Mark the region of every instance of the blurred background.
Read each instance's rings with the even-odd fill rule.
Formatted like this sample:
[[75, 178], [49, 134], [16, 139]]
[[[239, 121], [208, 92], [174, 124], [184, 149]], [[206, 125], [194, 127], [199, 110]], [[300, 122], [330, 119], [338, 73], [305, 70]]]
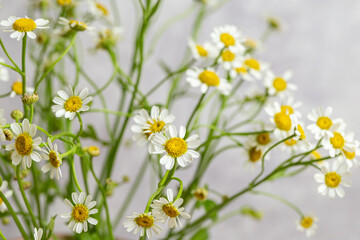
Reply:
[[[229, 24], [236, 25], [246, 37], [259, 38], [266, 28], [266, 17], [273, 16], [279, 18], [285, 25], [284, 30], [271, 35], [259, 54], [262, 59], [270, 63], [275, 72], [281, 74], [290, 68], [294, 74], [292, 81], [298, 85], [298, 90], [295, 94], [295, 99], [304, 103], [301, 109], [304, 116], [313, 108], [320, 106], [331, 106], [335, 109], [333, 116], [344, 118], [348, 131], [354, 131], [356, 137], [360, 137], [360, 112], [359, 108], [360, 92], [360, 1], [354, 0], [250, 0], [246, 1], [230, 0], [217, 11], [207, 17], [199, 34], [199, 42], [210, 40], [210, 34], [214, 27]], [[279, 180], [261, 186], [261, 190], [273, 192], [295, 203], [306, 213], [312, 213], [319, 218], [318, 229], [314, 238], [320, 240], [359, 239], [360, 233], [358, 215], [360, 208], [360, 186], [359, 169], [353, 169], [353, 187], [347, 189], [345, 198], [331, 200], [316, 193], [318, 185], [313, 178], [315, 169], [308, 169], [305, 173], [293, 178]], [[258, 221], [239, 215], [214, 227], [210, 234], [210, 239], [306, 239], [305, 234], [297, 231], [295, 223], [298, 219], [297, 214], [290, 208], [272, 199], [261, 196], [247, 196], [234, 202], [223, 213], [248, 204], [264, 213], [263, 219]], [[154, 54], [146, 64], [140, 89], [148, 89], [165, 75], [158, 65], [159, 60], [165, 61], [175, 69], [182, 59], [195, 15], [198, 10], [194, 7], [193, 12], [181, 22], [175, 24], [168, 29], [156, 48]], [[203, 184], [207, 183], [213, 188], [224, 194], [231, 195], [249, 182], [253, 175], [242, 169], [242, 160], [237, 150], [220, 156], [210, 167]], [[120, 150], [113, 175], [113, 180], [120, 181], [125, 174], [133, 180], [146, 153], [145, 148], [140, 152], [138, 147], [130, 141], [131, 133], [127, 132], [128, 145]], [[129, 47], [133, 40], [135, 21], [134, 1], [118, 1], [123, 31], [123, 39], [119, 44], [120, 63], [127, 70], [133, 50]], [[104, 53], [99, 53], [82, 58], [83, 66], [100, 85], [107, 80], [111, 73], [110, 61]], [[193, 0], [168, 0], [163, 3], [155, 23], [149, 34], [149, 41], [161, 26], [173, 16], [179, 14], [194, 4]], [[140, 188], [125, 215], [131, 215], [134, 211], [141, 212], [145, 205], [155, 183], [147, 181], [150, 174], [149, 167]], [[2, 0], [0, 11], [1, 21], [12, 15], [16, 16], [33, 15], [27, 11], [29, 0]], [[175, 125], [184, 124], [196, 101], [195, 99], [188, 99], [176, 105], [172, 112], [176, 115]], [[130, 188], [131, 182], [119, 189], [109, 200], [111, 212], [117, 212]], [[13, 57], [19, 61], [21, 43], [10, 38], [8, 33], [1, 32], [0, 35]], [[103, 115], [88, 113], [85, 118], [85, 123], [91, 123], [106, 136], [103, 124]], [[20, 101], [15, 102], [8, 99], [0, 99], [0, 107], [5, 109], [7, 119], [14, 108], [21, 108]], [[13, 223], [7, 226], [0, 224], [1, 231], [9, 238], [20, 236], [16, 227]], [[114, 89], [110, 87], [104, 93], [108, 97], [110, 109], [115, 109], [118, 96]], [[81, 38], [85, 48], [94, 46], [93, 35], [83, 32]], [[115, 230], [115, 235], [134, 240], [133, 235], [128, 233], [120, 224]], [[64, 213], [68, 211], [61, 200], [50, 210], [54, 214]], [[153, 103], [162, 101], [168, 88], [166, 86], [153, 95]], [[63, 219], [56, 218], [56, 232], [69, 232]], [[179, 172], [179, 176], [186, 182], [191, 178], [193, 169]], [[7, 92], [16, 76], [13, 72], [10, 83], [1, 83], [1, 93]], [[107, 155], [104, 150], [97, 161], [102, 161], [101, 156]], [[100, 1], [105, 5], [110, 7], [109, 1]], [[88, 86], [83, 80], [82, 87]], [[74, 76], [69, 72], [69, 78]], [[220, 200], [215, 196], [211, 197]]]

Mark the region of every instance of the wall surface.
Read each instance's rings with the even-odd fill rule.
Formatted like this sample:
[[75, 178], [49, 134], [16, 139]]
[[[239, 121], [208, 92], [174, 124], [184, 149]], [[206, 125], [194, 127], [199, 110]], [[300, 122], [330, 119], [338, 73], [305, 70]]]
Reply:
[[[334, 116], [344, 118], [350, 130], [354, 131], [356, 136], [360, 136], [359, 122], [360, 118], [359, 101], [360, 103], [360, 73], [359, 69], [360, 59], [360, 1], [354, 0], [251, 0], [245, 1], [231, 0], [217, 12], [206, 19], [199, 37], [202, 42], [208, 39], [213, 27], [225, 24], [233, 24], [238, 26], [247, 37], [258, 38], [265, 29], [264, 19], [269, 15], [277, 16], [286, 23], [286, 30], [271, 36], [260, 55], [265, 60], [271, 63], [272, 68], [279, 73], [291, 69], [294, 73], [293, 81], [300, 87], [294, 96], [303, 103], [302, 111], [304, 115], [313, 108], [319, 106], [334, 106]], [[319, 217], [319, 228], [314, 239], [323, 240], [336, 240], [340, 239], [353, 240], [359, 239], [360, 231], [358, 218], [360, 197], [360, 187], [359, 168], [353, 171], [353, 187], [346, 190], [346, 197], [342, 199], [337, 198], [333, 200], [320, 196], [316, 190], [318, 185], [313, 179], [314, 170], [310, 169], [306, 173], [293, 178], [265, 184], [261, 189], [275, 193], [296, 203], [305, 212], [310, 212]], [[304, 234], [296, 230], [295, 223], [298, 217], [294, 211], [274, 200], [260, 196], [250, 196], [235, 202], [227, 210], [234, 209], [249, 204], [264, 212], [264, 219], [259, 222], [239, 216], [219, 224], [211, 230], [211, 239], [287, 239], [298, 240], [306, 238]], [[176, 67], [182, 59], [194, 14], [172, 27], [166, 33], [166, 37], [161, 39], [153, 57], [146, 63], [142, 89], [148, 89], [163, 76], [157, 64], [159, 58]], [[253, 175], [243, 170], [239, 154], [235, 151], [221, 156], [210, 168], [204, 182], [223, 193], [232, 194], [247, 183]], [[118, 181], [125, 174], [133, 178], [138, 170], [145, 153], [145, 148], [141, 153], [134, 144], [120, 150], [113, 178]], [[128, 46], [132, 41], [134, 21], [134, 15], [132, 1], [119, 1], [122, 25], [124, 29], [124, 38], [120, 46], [121, 62], [126, 70], [131, 57], [131, 50]], [[110, 63], [104, 53], [83, 59], [83, 66], [100, 85], [111, 75], [111, 68], [97, 64], [104, 61], [109, 67]], [[166, 0], [162, 6], [161, 13], [156, 22], [155, 28], [160, 26], [172, 16], [184, 11], [191, 4], [191, 0]], [[31, 14], [26, 12], [27, 0], [3, 0], [0, 12], [0, 18], [5, 19], [9, 16]], [[144, 181], [127, 211], [128, 215], [143, 208], [150, 194], [149, 184]], [[195, 104], [195, 99], [176, 106], [177, 125], [183, 124], [192, 109], [191, 104]], [[110, 199], [111, 213], [116, 212], [129, 190], [129, 186], [125, 186]], [[0, 36], [11, 50], [11, 54], [20, 57], [20, 43], [9, 38], [8, 33], [0, 32]], [[19, 100], [15, 103], [1, 98], [0, 107], [5, 109], [8, 118], [10, 109], [20, 108]], [[0, 225], [2, 232], [9, 238], [19, 236], [14, 224], [7, 226]], [[113, 87], [105, 91], [110, 101], [109, 108], [115, 110], [118, 97]], [[105, 132], [102, 117], [94, 118], [95, 114], [88, 114], [85, 123], [92, 123]], [[50, 211], [55, 214], [68, 211], [60, 200]], [[115, 234], [130, 239], [134, 238], [120, 226], [115, 229]], [[56, 219], [57, 231], [69, 231], [61, 218]], [[153, 96], [154, 103], [164, 99], [166, 87]], [[92, 36], [82, 32], [82, 42], [91, 47]], [[10, 83], [1, 83], [0, 94], [10, 87]], [[193, 175], [191, 168], [188, 173], [180, 173], [185, 180]], [[154, 36], [156, 31], [152, 29], [149, 36]], [[130, 139], [131, 135], [129, 131], [126, 138]], [[74, 77], [70, 71], [69, 78]], [[149, 171], [144, 177], [149, 177]]]

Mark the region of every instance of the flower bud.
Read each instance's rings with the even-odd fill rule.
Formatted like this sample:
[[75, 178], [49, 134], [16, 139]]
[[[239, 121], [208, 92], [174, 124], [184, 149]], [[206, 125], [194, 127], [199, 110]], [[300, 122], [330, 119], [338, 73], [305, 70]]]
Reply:
[[24, 181], [23, 183], [22, 181], [22, 186], [24, 190], [30, 189], [32, 187], [32, 183], [28, 181]]
[[2, 220], [2, 224], [4, 225], [8, 225], [10, 223], [11, 219], [8, 217], [4, 217]]
[[273, 17], [269, 17], [268, 16], [267, 21], [269, 28], [270, 28], [277, 31], [280, 30], [281, 30], [281, 23], [277, 18]]
[[100, 154], [100, 149], [96, 146], [91, 146], [87, 148], [87, 152], [93, 157], [99, 156]]
[[11, 141], [13, 138], [13, 134], [11, 130], [9, 129], [4, 129], [3, 132], [7, 141]]
[[118, 186], [119, 186], [119, 183], [112, 180], [113, 179], [107, 178], [109, 179], [106, 179], [105, 191], [105, 195], [108, 197], [112, 195], [113, 194], [113, 190]]
[[37, 102], [39, 98], [37, 93], [34, 93], [30, 94], [26, 93], [24, 96], [24, 97], [21, 98], [23, 103], [27, 105], [31, 105]]
[[24, 113], [20, 110], [14, 110], [11, 112], [11, 116], [14, 120], [18, 121], [20, 120], [24, 117]]
[[125, 175], [124, 175], [122, 179], [122, 182], [125, 183], [129, 182], [130, 180], [129, 176]]
[[[20, 179], [22, 179], [26, 178], [29, 174], [29, 170], [27, 168], [26, 170], [22, 170], [20, 173]], [[14, 176], [14, 180], [18, 180], [17, 176]]]
[[206, 200], [208, 195], [208, 190], [204, 188], [200, 188], [196, 189], [193, 193], [194, 196], [197, 200], [202, 201]]

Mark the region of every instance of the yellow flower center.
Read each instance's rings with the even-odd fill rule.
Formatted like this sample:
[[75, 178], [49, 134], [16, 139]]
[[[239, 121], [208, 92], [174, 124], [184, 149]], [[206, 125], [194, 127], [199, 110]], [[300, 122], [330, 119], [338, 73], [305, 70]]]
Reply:
[[174, 158], [180, 157], [181, 156], [186, 153], [187, 149], [187, 144], [182, 138], [178, 138], [178, 137], [176, 138], [172, 138], [168, 140], [166, 142], [164, 147], [168, 154], [169, 155]]
[[53, 150], [49, 152], [49, 160], [51, 164], [54, 168], [58, 168], [61, 164], [61, 162], [58, 157], [55, 151], [53, 151]]
[[65, 102], [64, 107], [66, 111], [73, 112], [77, 112], [82, 106], [82, 101], [80, 97], [76, 96], [73, 96], [71, 97]]
[[155, 119], [153, 124], [152, 124], [150, 128], [153, 133], [160, 132], [162, 131], [165, 125], [165, 122], [161, 121], [155, 121]]
[[194, 195], [195, 198], [200, 201], [203, 201], [207, 199], [208, 191], [204, 188], [199, 188], [195, 190]]
[[262, 145], [266, 145], [271, 141], [270, 134], [268, 133], [263, 133], [258, 135], [257, 134], [256, 140], [258, 144]]
[[331, 138], [330, 139], [331, 144], [332, 144], [335, 149], [342, 149], [344, 147], [345, 141], [343, 137], [340, 133], [336, 132], [334, 132], [334, 136]]
[[239, 68], [235, 68], [235, 71], [239, 74], [246, 74], [247, 73], [247, 69], [244, 67], [237, 67]]
[[35, 24], [34, 20], [27, 18], [19, 18], [21, 19], [17, 19], [13, 24], [13, 30], [20, 32], [29, 32], [35, 29], [36, 29], [36, 22]]
[[17, 81], [13, 83], [12, 87], [12, 91], [13, 91], [18, 95], [22, 95], [23, 92], [22, 85], [23, 87], [22, 82]]
[[224, 42], [225, 47], [227, 47], [235, 45], [235, 38], [229, 34], [227, 33], [222, 33], [220, 36], [220, 40], [223, 44]]
[[33, 148], [32, 143], [33, 145], [33, 141], [32, 137], [26, 132], [21, 134], [16, 138], [15, 143], [15, 147], [18, 153], [23, 156], [29, 155], [32, 152]]
[[70, 20], [69, 23], [70, 28], [77, 31], [85, 31], [87, 29], [87, 25], [83, 22], [74, 20]]
[[100, 149], [96, 146], [89, 146], [87, 150], [90, 155], [94, 157], [95, 156], [101, 155], [100, 154]]
[[293, 139], [288, 139], [290, 140], [286, 140], [284, 143], [289, 146], [292, 146], [296, 144], [297, 142], [297, 141]]
[[104, 5], [100, 3], [96, 3], [96, 8], [100, 11], [101, 11], [104, 16], [108, 16], [109, 15], [109, 11], [108, 10]]
[[282, 78], [279, 77], [275, 78], [273, 82], [273, 86], [276, 90], [278, 92], [285, 90], [287, 87], [287, 82]]
[[208, 56], [208, 52], [201, 46], [200, 45], [196, 45], [196, 47], [198, 54], [202, 57], [207, 57]]
[[218, 86], [220, 84], [220, 80], [218, 76], [215, 72], [206, 70], [199, 74], [199, 80], [209, 86]]
[[71, 4], [71, 0], [57, 0], [58, 5], [63, 6], [67, 6]]
[[292, 107], [287, 105], [283, 105], [285, 106], [281, 106], [281, 112], [282, 112], [289, 115], [294, 113], [294, 111]]
[[222, 52], [222, 57], [223, 61], [226, 61], [230, 62], [234, 60], [235, 58], [235, 54], [229, 50], [226, 50]]
[[256, 59], [250, 58], [252, 59], [246, 59], [244, 62], [245, 65], [252, 69], [259, 71], [260, 69], [260, 64]]
[[176, 207], [175, 207], [171, 204], [164, 204], [162, 208], [162, 209], [166, 215], [170, 217], [170, 218], [174, 218], [178, 216], [179, 216], [180, 213], [179, 212]]
[[286, 114], [282, 112], [281, 112], [274, 114], [274, 120], [276, 125], [278, 129], [285, 131], [289, 131], [291, 128], [292, 123], [290, 118], [289, 115]]
[[304, 217], [301, 219], [301, 223], [300, 223], [303, 228], [307, 229], [311, 227], [313, 223], [313, 218], [309, 217]]
[[256, 147], [252, 147], [249, 151], [248, 153], [249, 157], [249, 160], [252, 162], [258, 162], [256, 161], [260, 160], [262, 154], [261, 150], [256, 149]]
[[74, 206], [72, 213], [72, 217], [75, 221], [79, 222], [83, 222], [87, 220], [89, 216], [89, 212], [87, 207], [85, 205], [81, 204], [78, 204]]
[[244, 45], [248, 48], [255, 49], [257, 48], [257, 44], [255, 40], [251, 39], [248, 38], [244, 43]]
[[350, 160], [354, 159], [356, 155], [355, 151], [353, 152], [349, 152], [344, 149], [342, 149], [343, 152], [346, 158]]
[[153, 216], [151, 216], [146, 214], [143, 214], [139, 215], [139, 216], [135, 218], [135, 221], [137, 225], [142, 227], [145, 228], [151, 228], [154, 224], [154, 220]]
[[316, 159], [318, 159], [322, 158], [321, 154], [317, 151], [313, 151], [311, 152], [312, 156]]
[[319, 128], [322, 129], [326, 130], [330, 129], [330, 128], [332, 125], [332, 120], [330, 118], [323, 116], [324, 117], [319, 117], [316, 123]]
[[0, 206], [3, 202], [3, 201], [0, 197]]
[[325, 183], [328, 187], [332, 188], [336, 188], [340, 183], [341, 181], [341, 177], [338, 173], [334, 172], [330, 172], [325, 175]]
[[297, 127], [297, 129], [300, 133], [300, 138], [301, 140], [305, 140], [306, 138], [306, 136], [304, 130], [300, 124], [298, 124]]

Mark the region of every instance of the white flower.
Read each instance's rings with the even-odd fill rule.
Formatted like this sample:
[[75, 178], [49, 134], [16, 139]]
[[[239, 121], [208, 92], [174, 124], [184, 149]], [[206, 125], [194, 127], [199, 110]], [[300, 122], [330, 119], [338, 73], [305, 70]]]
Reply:
[[62, 160], [58, 151], [57, 143], [53, 144], [50, 138], [48, 138], [48, 146], [44, 145], [48, 148], [47, 149], [42, 151], [46, 152], [41, 154], [42, 158], [49, 161], [49, 162], [42, 167], [41, 170], [45, 173], [51, 170], [50, 174], [50, 178], [53, 179], [55, 175], [58, 180], [61, 176], [62, 178], [62, 173], [60, 167], [62, 163]]
[[341, 122], [332, 125], [329, 130], [331, 134], [326, 135], [324, 141], [323, 139], [322, 143], [325, 149], [329, 151], [329, 156], [334, 157], [339, 154], [344, 152], [342, 151], [344, 150], [348, 152], [350, 152], [354, 150], [355, 144], [353, 141], [353, 133], [345, 134], [345, 124]]
[[217, 57], [218, 53], [219, 52], [217, 48], [212, 45], [211, 43], [207, 42], [206, 42], [203, 44], [202, 45], [195, 43], [193, 39], [189, 39], [188, 42], [188, 44], [192, 53], [194, 59], [198, 60], [199, 59], [213, 59]]
[[276, 95], [281, 97], [282, 98], [291, 94], [291, 92], [297, 89], [296, 85], [292, 83], [289, 83], [289, 79], [290, 79], [292, 75], [292, 71], [286, 71], [283, 76], [275, 76], [273, 72], [269, 71], [267, 71], [265, 75], [264, 84], [268, 89], [268, 92], [270, 96], [272, 96]]
[[246, 40], [241, 37], [241, 33], [235, 26], [231, 25], [226, 25], [224, 26], [215, 28], [211, 35], [212, 40], [218, 49], [222, 49], [225, 47], [230, 49], [231, 50], [237, 49], [242, 52], [245, 51], [245, 47], [241, 44]]
[[0, 109], [0, 141], [5, 141], [6, 139], [6, 137], [2, 128], [5, 124], [6, 125], [7, 122], [5, 118], [4, 117], [4, 110], [2, 109]]
[[336, 194], [341, 198], [345, 197], [345, 193], [342, 186], [346, 187], [350, 187], [352, 184], [350, 180], [346, 178], [352, 175], [348, 170], [347, 166], [345, 165], [340, 166], [340, 162], [336, 159], [333, 163], [331, 171], [330, 172], [329, 164], [326, 162], [321, 165], [321, 173], [317, 173], [314, 175], [314, 179], [321, 184], [318, 188], [319, 193], [324, 196], [328, 193], [330, 198], [334, 198]]
[[[21, 96], [22, 96], [23, 90], [22, 88], [23, 84], [22, 86], [22, 81], [20, 80], [15, 81], [13, 84], [12, 84], [10, 96], [12, 98], [16, 96], [16, 95]], [[31, 94], [33, 93], [34, 89], [29, 87], [26, 87], [26, 93]]]
[[315, 122], [307, 127], [315, 136], [315, 139], [319, 140], [320, 138], [325, 137], [329, 135], [331, 136], [333, 135], [331, 131], [329, 130], [332, 126], [334, 124], [342, 123], [342, 119], [331, 119], [330, 116], [333, 110], [332, 107], [327, 107], [325, 111], [324, 111], [322, 107], [318, 107], [320, 108], [313, 109], [307, 116], [310, 121]]
[[[2, 183], [2, 185], [0, 187], [0, 192], [2, 192], [6, 198], [7, 199], [12, 196], [13, 192], [12, 190], [6, 190], [8, 186], [8, 182], [4, 180]], [[0, 212], [2, 213], [6, 211], [7, 209], [7, 207], [1, 198], [0, 199]]]
[[160, 160], [160, 164], [164, 165], [167, 170], [172, 169], [176, 160], [181, 167], [185, 167], [188, 163], [188, 162], [192, 162], [193, 158], [197, 158], [201, 155], [192, 149], [197, 148], [201, 143], [197, 134], [192, 135], [185, 140], [184, 139], [186, 132], [185, 126], [181, 126], [179, 132], [179, 136], [175, 126], [171, 125], [165, 130], [165, 135], [159, 133], [155, 133], [154, 138], [153, 136], [152, 141], [155, 150], [153, 154], [165, 154]]
[[87, 104], [92, 101], [92, 96], [88, 96], [89, 92], [88, 88], [84, 88], [80, 93], [78, 85], [77, 87], [76, 85], [74, 92], [71, 86], [69, 86], [70, 90], [70, 97], [64, 90], [60, 90], [56, 93], [58, 93], [59, 97], [54, 97], [53, 101], [56, 105], [52, 106], [52, 111], [55, 113], [56, 117], [60, 117], [65, 116], [65, 118], [70, 118], [68, 119], [73, 120], [77, 112], [87, 111], [91, 108], [85, 104]]
[[98, 213], [98, 209], [94, 208], [96, 201], [92, 201], [92, 195], [85, 196], [87, 195], [83, 192], [79, 194], [73, 191], [72, 198], [74, 205], [67, 199], [64, 199], [65, 204], [71, 208], [71, 212], [66, 214], [62, 214], [60, 217], [70, 219], [68, 227], [75, 232], [80, 234], [82, 231], [87, 232], [88, 230], [88, 223], [93, 225], [97, 225], [98, 221], [90, 216], [90, 215]]
[[318, 227], [317, 228], [316, 222], [319, 220], [315, 217], [310, 215], [306, 216], [303, 216], [300, 220], [296, 222], [297, 227], [297, 231], [298, 230], [302, 232], [305, 231], [305, 233], [307, 237], [311, 237], [315, 232]]
[[180, 222], [179, 216], [188, 219], [191, 217], [188, 213], [184, 212], [184, 208], [179, 208], [183, 202], [183, 198], [178, 198], [174, 203], [173, 193], [172, 189], [167, 189], [167, 199], [166, 199], [162, 197], [158, 200], [154, 200], [152, 204], [150, 205], [153, 209], [153, 215], [161, 219], [165, 222], [168, 220], [168, 227], [171, 228], [177, 228], [178, 226], [182, 227], [181, 220]]
[[[256, 166], [257, 165], [261, 165], [262, 161], [262, 159], [266, 150], [265, 145], [268, 145], [270, 141], [270, 135], [264, 134], [256, 135], [261, 137], [257, 138], [251, 137], [244, 143], [244, 146], [242, 154], [245, 158], [244, 167], [245, 170], [249, 170], [254, 173]], [[271, 156], [267, 153], [264, 160], [269, 160]], [[264, 145], [258, 144], [258, 140]]]
[[36, 34], [32, 31], [36, 29], [43, 29], [48, 28], [50, 27], [46, 26], [49, 22], [50, 21], [41, 18], [35, 20], [31, 19], [26, 16], [24, 17], [26, 18], [21, 18], [13, 16], [11, 16], [7, 20], [3, 20], [0, 22], [0, 26], [6, 27], [4, 31], [10, 32], [14, 32], [10, 35], [11, 38], [15, 38], [19, 41], [20, 40], [26, 35], [31, 39], [35, 39], [36, 38]]
[[155, 217], [156, 218], [153, 217], [151, 212], [147, 213], [139, 214], [135, 212], [132, 216], [128, 216], [126, 217], [127, 219], [123, 224], [127, 231], [128, 232], [134, 231], [133, 234], [135, 235], [139, 233], [140, 231], [140, 237], [144, 236], [145, 232], [145, 228], [146, 230], [146, 234], [149, 239], [152, 238], [152, 231], [153, 231], [157, 234], [164, 230], [158, 225], [155, 223], [163, 220]]
[[358, 157], [360, 156], [360, 152], [359, 145], [360, 145], [359, 141], [353, 141], [353, 134], [348, 134], [346, 138], [352, 143], [353, 147], [350, 148], [352, 149], [348, 149], [349, 151], [342, 149], [342, 153], [339, 157], [340, 161], [345, 161], [349, 168], [352, 168], [354, 165], [355, 167], [359, 166], [359, 162], [357, 158]]
[[69, 20], [63, 17], [60, 17], [59, 20], [59, 24], [66, 26], [73, 30], [78, 31], [86, 31], [84, 30], [92, 31], [96, 28], [95, 27], [89, 26], [85, 23], [81, 21], [73, 20]]
[[36, 162], [41, 162], [41, 155], [36, 151], [41, 151], [39, 145], [42, 141], [40, 137], [34, 138], [37, 129], [35, 124], [30, 124], [27, 118], [25, 118], [22, 123], [22, 127], [16, 122], [10, 125], [11, 129], [14, 134], [15, 138], [15, 143], [11, 143], [6, 146], [6, 151], [12, 151], [11, 157], [13, 165], [17, 166], [21, 161], [23, 169], [30, 168], [32, 164], [32, 159]]
[[212, 86], [216, 87], [222, 94], [227, 95], [229, 94], [231, 90], [231, 86], [226, 79], [220, 78], [214, 69], [210, 68], [204, 69], [195, 68], [191, 69], [188, 69], [186, 73], [187, 77], [186, 79], [192, 87], [197, 87], [201, 86], [201, 92], [203, 93], [207, 92], [208, 88]]
[[231, 78], [234, 78], [240, 75], [245, 81], [252, 81], [255, 79], [260, 80], [263, 76], [263, 72], [269, 68], [269, 65], [260, 61], [259, 61], [252, 56], [248, 55], [245, 56], [245, 57], [240, 60], [242, 61], [238, 61], [233, 64], [233, 68], [231, 69], [230, 74]]
[[[9, 80], [9, 72], [7, 68], [5, 66], [1, 65], [0, 66], [0, 80], [6, 82]], [[0, 57], [0, 61], [1, 63], [5, 63], [5, 59]]]
[[108, 18], [109, 16], [109, 11], [106, 6], [105, 6], [99, 2], [95, 1], [88, 1], [89, 8], [89, 12], [96, 17], [103, 18]]
[[151, 110], [151, 117], [145, 109], [141, 109], [137, 115], [135, 115], [134, 120], [138, 125], [132, 125], [131, 130], [135, 133], [132, 138], [136, 141], [139, 146], [143, 146], [146, 142], [150, 142], [148, 149], [150, 153], [154, 151], [153, 146], [150, 141], [155, 133], [163, 133], [166, 128], [173, 122], [175, 118], [174, 115], [170, 114], [167, 109], [160, 110], [158, 106], [153, 106]]
[[222, 64], [224, 69], [228, 71], [235, 67], [237, 64], [237, 63], [241, 62], [241, 58], [242, 52], [235, 48], [234, 50], [229, 50], [231, 49], [225, 48], [221, 53], [220, 57], [219, 57], [217, 62]]
[[37, 228], [39, 229], [34, 228], [34, 240], [41, 240], [42, 238], [43, 233], [43, 229], [41, 228]]

